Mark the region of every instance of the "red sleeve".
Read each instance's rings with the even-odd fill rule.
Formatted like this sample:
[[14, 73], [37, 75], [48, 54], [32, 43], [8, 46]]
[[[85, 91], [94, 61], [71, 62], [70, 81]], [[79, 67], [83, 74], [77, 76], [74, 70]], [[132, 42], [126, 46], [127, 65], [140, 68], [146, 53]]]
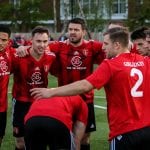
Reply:
[[57, 54], [59, 51], [59, 49], [60, 45], [59, 47], [60, 42], [54, 41], [55, 42], [51, 42], [49, 45], [49, 47], [50, 51], [54, 52], [56, 54], [56, 58], [53, 62], [50, 68], [50, 73], [55, 76], [57, 77], [59, 72], [58, 69], [59, 69], [58, 65], [59, 67], [58, 57], [57, 59]]
[[104, 60], [105, 56], [105, 54], [102, 48], [103, 43], [98, 41], [93, 41], [92, 48], [94, 52], [94, 62], [95, 64], [99, 64]]
[[54, 41], [55, 42], [51, 42], [49, 45], [49, 47], [50, 51], [51, 51], [55, 53], [59, 52], [59, 46], [60, 42]]
[[17, 57], [16, 50], [17, 49], [11, 48], [10, 47], [10, 51], [11, 61], [11, 68], [10, 72], [13, 73], [14, 69], [14, 68], [16, 65], [16, 60], [17, 62], [16, 55]]
[[106, 82], [107, 84], [107, 82], [110, 78], [111, 77], [111, 73], [109, 65], [107, 61], [108, 60], [104, 60], [99, 66], [91, 75], [86, 78], [86, 80], [88, 80], [95, 88], [100, 89]]

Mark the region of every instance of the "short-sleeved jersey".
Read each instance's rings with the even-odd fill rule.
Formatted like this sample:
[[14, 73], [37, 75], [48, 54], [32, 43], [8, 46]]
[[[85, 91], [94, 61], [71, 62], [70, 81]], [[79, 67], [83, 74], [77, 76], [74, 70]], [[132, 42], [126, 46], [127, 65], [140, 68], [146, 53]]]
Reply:
[[7, 47], [3, 52], [1, 50], [0, 55], [0, 112], [5, 112], [7, 109], [7, 97], [8, 87], [9, 79], [11, 64], [11, 54], [12, 48]]
[[94, 87], [99, 89], [104, 85], [106, 96], [108, 108], [108, 120], [110, 129], [110, 133], [109, 138], [111, 139], [121, 134], [134, 130], [147, 126], [150, 126], [150, 116], [149, 118], [150, 111], [150, 107], [149, 109], [150, 103], [149, 97], [150, 81], [149, 79], [150, 75], [150, 61], [148, 57], [144, 57], [134, 53], [124, 53], [110, 60], [104, 60], [102, 63], [95, 71], [92, 75], [86, 78]]
[[[96, 62], [97, 64], [101, 63], [104, 58], [104, 53], [102, 50], [102, 43], [95, 41], [92, 40], [90, 41], [83, 40], [83, 43], [79, 46], [76, 47], [66, 42], [55, 42], [50, 44], [50, 50], [56, 53], [56, 60], [52, 67], [53, 69], [51, 73], [56, 76], [57, 76], [58, 80], [58, 85], [60, 86], [68, 84], [85, 78], [93, 72], [93, 66]], [[82, 98], [88, 103], [89, 102], [93, 102], [93, 91], [91, 91], [85, 94], [82, 94]]]
[[[14, 79], [13, 92], [12, 90], [13, 97], [17, 100], [28, 102], [32, 102], [33, 100], [33, 99], [30, 95], [30, 94], [29, 90], [36, 87], [44, 87], [46, 88], [48, 84], [48, 75], [50, 67], [55, 58], [55, 54], [49, 51], [45, 51], [44, 55], [39, 59], [41, 60], [37, 60], [32, 57], [30, 53], [25, 57], [20, 57], [15, 54], [13, 60], [12, 67], [12, 71]], [[29, 52], [29, 49], [28, 50]]]
[[54, 118], [60, 121], [66, 125], [68, 129], [72, 130], [72, 126], [73, 122], [78, 120], [79, 121], [83, 122], [86, 126], [87, 122], [88, 110], [86, 103], [78, 96], [73, 96], [69, 97], [55, 97], [48, 99], [43, 99], [36, 101], [32, 104], [30, 109], [28, 113], [25, 118], [25, 122], [30, 118], [34, 116], [45, 116]]

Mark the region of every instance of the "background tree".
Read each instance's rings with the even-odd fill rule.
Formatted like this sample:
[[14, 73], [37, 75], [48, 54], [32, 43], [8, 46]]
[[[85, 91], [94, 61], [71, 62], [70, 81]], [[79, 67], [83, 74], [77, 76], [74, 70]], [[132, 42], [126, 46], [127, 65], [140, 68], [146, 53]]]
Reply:
[[138, 0], [131, 0], [133, 1], [129, 1], [128, 4], [129, 13], [128, 16], [127, 23], [131, 30], [133, 30], [138, 27], [141, 26], [150, 26], [150, 1], [148, 0], [136, 1]]
[[48, 7], [50, 11], [51, 8], [49, 6], [54, 7], [50, 5], [46, 5], [47, 7], [46, 9], [45, 6], [40, 4], [45, 3], [48, 1], [42, 0], [21, 0], [19, 4], [19, 2], [14, 5], [13, 3], [6, 3], [0, 4], [0, 20], [7, 21], [9, 20], [11, 22], [11, 26], [13, 30], [20, 32], [23, 31], [23, 32], [27, 32], [31, 29], [36, 25], [42, 24], [43, 23], [39, 21], [53, 20], [53, 12], [52, 10], [50, 14], [47, 10], [48, 10]]
[[[45, 24], [58, 32], [62, 32], [63, 35], [66, 31], [66, 23], [70, 18], [77, 17], [83, 17], [86, 21], [90, 32], [100, 32], [104, 30], [106, 22], [107, 24], [114, 14], [114, 13], [118, 13], [117, 7], [121, 7], [121, 13], [124, 9], [128, 11], [128, 19], [124, 20], [130, 28], [132, 30], [137, 27], [143, 25], [150, 26], [150, 0], [93, 0], [19, 0], [11, 1], [17, 3], [10, 3], [10, 0], [0, 0], [0, 22], [4, 21], [8, 23], [7, 21], [11, 22], [11, 26], [14, 31], [19, 32], [27, 32], [31, 29], [36, 25], [39, 24], [43, 25], [43, 22], [50, 20], [53, 21], [54, 19], [54, 24]], [[121, 4], [125, 3], [125, 7]], [[53, 4], [55, 4], [54, 6], [53, 8]]]

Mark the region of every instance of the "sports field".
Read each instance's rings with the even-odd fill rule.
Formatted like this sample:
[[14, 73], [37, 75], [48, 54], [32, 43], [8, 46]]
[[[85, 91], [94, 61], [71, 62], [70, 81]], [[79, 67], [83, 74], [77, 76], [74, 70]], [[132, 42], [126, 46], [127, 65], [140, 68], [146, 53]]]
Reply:
[[[96, 105], [95, 109], [96, 117], [97, 131], [92, 133], [91, 142], [91, 150], [108, 150], [108, 143], [107, 139], [108, 133], [108, 126], [106, 116], [106, 106], [105, 95], [103, 89], [99, 91], [96, 91], [95, 89], [95, 105]], [[9, 93], [9, 101], [8, 118], [6, 132], [6, 134], [3, 141], [2, 146], [0, 149], [1, 150], [14, 150], [14, 139], [12, 135], [11, 115], [11, 93]], [[53, 87], [57, 86], [57, 83], [55, 78], [51, 76], [49, 78], [49, 87]], [[11, 91], [12, 83], [12, 79], [10, 79], [9, 90], [10, 91]]]

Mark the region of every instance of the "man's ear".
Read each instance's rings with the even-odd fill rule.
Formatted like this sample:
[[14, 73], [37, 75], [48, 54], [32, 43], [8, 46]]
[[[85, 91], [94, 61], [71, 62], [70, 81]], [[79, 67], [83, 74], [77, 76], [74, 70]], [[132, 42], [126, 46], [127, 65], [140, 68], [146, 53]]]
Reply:
[[83, 30], [83, 35], [84, 37], [87, 33], [87, 31], [85, 30]]
[[120, 43], [118, 42], [114, 42], [114, 45], [115, 49], [120, 49]]

